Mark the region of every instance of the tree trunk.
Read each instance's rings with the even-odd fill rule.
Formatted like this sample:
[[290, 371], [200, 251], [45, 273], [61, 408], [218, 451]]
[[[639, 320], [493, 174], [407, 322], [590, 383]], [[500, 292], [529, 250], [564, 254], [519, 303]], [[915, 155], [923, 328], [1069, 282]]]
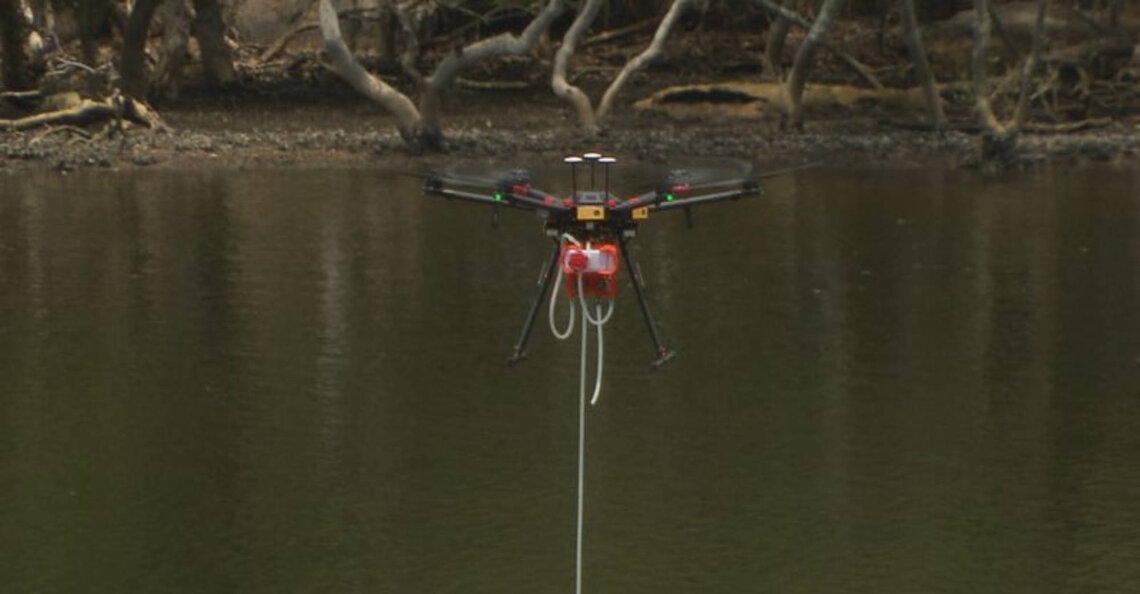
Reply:
[[998, 135], [1003, 135], [1006, 130], [994, 113], [989, 96], [989, 90], [986, 83], [988, 79], [987, 60], [989, 41], [992, 29], [992, 23], [988, 0], [974, 0], [975, 12], [974, 42], [971, 55], [971, 68], [976, 99], [976, 108], [984, 129]]
[[631, 76], [653, 61], [659, 55], [670, 32], [681, 15], [696, 0], [673, 0], [669, 10], [659, 24], [650, 45], [642, 52], [628, 61], [606, 90], [596, 111], [589, 97], [582, 90], [567, 81], [568, 64], [585, 32], [595, 19], [602, 5], [602, 0], [588, 0], [566, 34], [555, 56], [551, 84], [555, 95], [569, 102], [576, 112], [579, 126], [589, 134], [598, 132], [601, 121], [608, 117], [612, 110], [618, 95], [628, 82]]
[[168, 98], [176, 98], [178, 94], [182, 68], [186, 60], [189, 36], [189, 21], [187, 0], [165, 0], [163, 8], [163, 25], [162, 54], [155, 70], [154, 86], [157, 91]]
[[1041, 58], [1043, 43], [1043, 36], [1046, 8], [1046, 0], [1037, 0], [1037, 9], [1032, 37], [1030, 55], [1026, 58], [1020, 73], [1020, 87], [1018, 99], [1012, 118], [1013, 126], [1020, 128], [1025, 121], [1032, 84], [1032, 78], [1036, 71]]
[[113, 1], [109, 0], [82, 0], [76, 3], [76, 13], [79, 37], [81, 42], [81, 49], [84, 63], [93, 67], [97, 66], [98, 56], [98, 40], [114, 11]]
[[[878, 90], [884, 87], [869, 68], [841, 49], [828, 43], [826, 39], [821, 37], [816, 43], [830, 50], [870, 85]], [[794, 25], [810, 32], [814, 25], [804, 17], [793, 11], [770, 0], [752, 0], [754, 4], [767, 10], [775, 16], [786, 21], [790, 25]], [[781, 37], [780, 44], [784, 43]]]
[[947, 122], [943, 107], [921, 38], [915, 7], [914, 0], [901, 0], [901, 10], [904, 21], [906, 41], [909, 52], [912, 58], [918, 83], [922, 86], [932, 122], [937, 130], [941, 131], [945, 129]]
[[633, 74], [639, 71], [656, 59], [661, 52], [670, 33], [683, 13], [695, 4], [695, 0], [673, 0], [671, 7], [661, 21], [649, 46], [641, 53], [626, 63], [622, 70], [607, 89], [600, 103], [597, 114], [598, 118], [603, 120], [609, 116], [617, 96]]
[[28, 88], [31, 82], [27, 64], [27, 57], [25, 50], [30, 30], [25, 20], [19, 5], [19, 0], [0, 0], [0, 58], [3, 68], [2, 82], [6, 90], [24, 90]]
[[811, 66], [815, 51], [822, 42], [830, 27], [835, 14], [842, 4], [842, 0], [825, 0], [816, 19], [796, 54], [792, 69], [787, 80], [785, 88], [786, 102], [785, 108], [787, 121], [794, 129], [802, 130], [803, 126], [802, 99], [803, 91]]
[[994, 111], [987, 86], [986, 62], [989, 39], [992, 27], [990, 7], [988, 0], [975, 0], [975, 36], [971, 64], [976, 97], [976, 106], [984, 131], [982, 135], [982, 160], [1009, 162], [1016, 157], [1017, 135], [1024, 122], [1030, 87], [1030, 79], [1040, 59], [1046, 0], [1038, 0], [1031, 52], [1020, 71], [1020, 89], [1018, 99], [1011, 118], [1003, 122]]
[[160, 0], [136, 0], [128, 18], [126, 28], [123, 34], [123, 47], [121, 55], [121, 89], [127, 96], [145, 101], [149, 88], [149, 74], [146, 67], [146, 48], [151, 20]]
[[233, 83], [236, 79], [231, 52], [225, 38], [225, 24], [223, 19], [221, 3], [217, 0], [193, 0], [197, 14], [194, 25], [194, 33], [199, 43], [204, 74], [208, 83], [215, 86], [223, 86]]
[[404, 47], [400, 53], [399, 62], [401, 70], [419, 85], [423, 82], [424, 77], [417, 67], [417, 63], [421, 55], [421, 49], [418, 28], [409, 13], [409, 6], [395, 1], [392, 7], [401, 31]]
[[415, 105], [407, 96], [390, 86], [381, 79], [369, 73], [354, 57], [342, 38], [337, 15], [330, 0], [320, 0], [319, 11], [320, 27], [326, 50], [331, 60], [333, 71], [361, 94], [382, 106], [396, 117], [401, 135], [410, 142], [420, 134], [421, 116]]
[[533, 48], [552, 22], [562, 12], [563, 0], [550, 0], [519, 36], [504, 33], [492, 38], [481, 40], [451, 52], [441, 61], [431, 76], [420, 84], [422, 93], [418, 107], [406, 96], [366, 70], [356, 59], [343, 41], [336, 11], [329, 0], [320, 0], [320, 27], [333, 70], [357, 91], [380, 104], [397, 117], [402, 137], [411, 144], [424, 148], [438, 148], [443, 140], [440, 119], [442, 92], [452, 84], [460, 71], [484, 59], [494, 56], [523, 53]]
[[426, 139], [441, 138], [440, 119], [440, 107], [442, 91], [450, 86], [462, 70], [490, 57], [521, 54], [534, 48], [555, 19], [561, 14], [564, 8], [564, 0], [549, 0], [540, 12], [519, 35], [504, 33], [491, 38], [479, 40], [467, 46], [449, 53], [437, 66], [430, 77], [424, 80], [420, 106], [420, 112], [423, 119], [421, 132]]
[[567, 72], [569, 60], [575, 52], [579, 40], [592, 24], [602, 4], [602, 0], [587, 0], [564, 37], [554, 59], [552, 79], [552, 88], [556, 96], [570, 103], [574, 108], [577, 114], [579, 126], [589, 133], [594, 133], [598, 130], [597, 118], [590, 99], [582, 90], [567, 81]]
[[777, 81], [783, 79], [782, 60], [782, 54], [787, 35], [791, 27], [791, 22], [784, 17], [776, 16], [771, 23], [765, 41], [765, 49], [762, 61], [765, 78]]

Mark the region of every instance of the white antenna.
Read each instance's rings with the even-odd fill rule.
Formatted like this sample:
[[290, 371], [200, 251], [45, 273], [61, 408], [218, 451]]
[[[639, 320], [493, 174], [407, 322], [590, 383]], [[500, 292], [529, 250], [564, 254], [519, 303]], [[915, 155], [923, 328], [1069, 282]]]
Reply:
[[572, 194], [576, 200], [577, 195], [576, 182], [576, 165], [582, 162], [584, 158], [577, 156], [566, 156], [563, 160], [566, 164], [570, 165], [572, 176]]
[[602, 157], [601, 153], [593, 152], [583, 153], [582, 158], [590, 163], [590, 189], [595, 190], [595, 165]]
[[604, 165], [604, 188], [607, 198], [609, 197], [609, 174], [610, 166], [617, 162], [615, 157], [601, 157], [596, 161]]

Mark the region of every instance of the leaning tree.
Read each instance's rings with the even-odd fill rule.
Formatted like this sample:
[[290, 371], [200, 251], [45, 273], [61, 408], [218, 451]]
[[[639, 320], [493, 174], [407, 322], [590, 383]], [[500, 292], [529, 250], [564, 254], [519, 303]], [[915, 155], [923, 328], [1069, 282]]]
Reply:
[[947, 119], [937, 87], [921, 37], [914, 0], [899, 0], [904, 26], [905, 41], [914, 66], [916, 77], [922, 89], [932, 123], [936, 130], [943, 131], [947, 125]]
[[785, 96], [786, 104], [785, 109], [786, 123], [796, 129], [803, 129], [803, 113], [802, 100], [804, 88], [811, 67], [815, 52], [823, 41], [829, 30], [835, 15], [844, 0], [824, 0], [816, 19], [809, 29], [807, 35], [797, 51], [794, 60], [793, 65], [785, 84]]
[[481, 39], [448, 52], [429, 75], [423, 76], [405, 60], [405, 71], [413, 77], [419, 95], [418, 102], [365, 69], [343, 41], [337, 13], [330, 0], [320, 0], [320, 29], [333, 71], [357, 91], [379, 104], [396, 117], [400, 134], [410, 145], [430, 149], [439, 148], [442, 143], [441, 110], [442, 94], [454, 83], [461, 71], [492, 57], [522, 54], [531, 50], [537, 45], [542, 35], [564, 10], [564, 0], [549, 0], [520, 34], [504, 33], [488, 38]]
[[582, 36], [594, 21], [604, 0], [588, 0], [580, 10], [575, 20], [566, 33], [554, 59], [552, 79], [552, 87], [555, 94], [569, 103], [575, 109], [580, 127], [588, 133], [596, 133], [605, 119], [611, 114], [617, 97], [633, 75], [647, 66], [661, 54], [666, 40], [682, 14], [696, 4], [696, 0], [673, 0], [668, 10], [662, 19], [648, 47], [627, 62], [605, 91], [596, 109], [588, 95], [581, 89], [568, 81], [567, 73], [569, 61], [574, 54]]
[[[799, 130], [803, 125], [803, 93], [810, 71], [814, 54], [820, 47], [828, 49], [872, 87], [882, 89], [882, 85], [871, 70], [854, 58], [828, 41], [827, 36], [837, 13], [844, 0], [824, 0], [814, 21], [810, 21], [793, 10], [772, 0], [752, 0], [753, 4], [763, 8], [773, 15], [763, 58], [766, 73], [779, 77], [777, 55], [782, 47], [789, 28], [795, 26], [808, 32], [796, 53], [794, 64], [787, 77], [784, 92], [785, 123]], [[908, 51], [914, 64], [916, 78], [921, 87], [933, 126], [938, 130], [945, 129], [947, 122], [938, 91], [921, 38], [914, 0], [898, 0], [903, 26], [903, 32]]]
[[1047, 0], [1037, 0], [1036, 11], [1032, 36], [1031, 49], [1018, 71], [1018, 93], [1010, 116], [1004, 120], [997, 115], [989, 86], [987, 62], [989, 40], [993, 27], [991, 8], [988, 0], [974, 0], [975, 6], [974, 44], [971, 59], [971, 66], [977, 111], [983, 127], [982, 142], [982, 160], [1003, 162], [1012, 160], [1016, 154], [1017, 136], [1026, 120], [1031, 88], [1031, 78], [1041, 60], [1042, 42]]

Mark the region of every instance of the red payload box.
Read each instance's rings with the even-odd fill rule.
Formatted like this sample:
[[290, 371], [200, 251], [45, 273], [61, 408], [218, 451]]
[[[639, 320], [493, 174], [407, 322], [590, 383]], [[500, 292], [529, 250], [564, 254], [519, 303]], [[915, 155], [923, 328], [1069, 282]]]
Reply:
[[582, 291], [586, 298], [612, 299], [616, 294], [617, 284], [616, 278], [619, 266], [620, 252], [616, 244], [601, 244], [585, 247], [568, 243], [563, 245], [559, 261], [564, 284], [569, 295], [573, 298], [578, 298], [579, 279], [580, 275]]

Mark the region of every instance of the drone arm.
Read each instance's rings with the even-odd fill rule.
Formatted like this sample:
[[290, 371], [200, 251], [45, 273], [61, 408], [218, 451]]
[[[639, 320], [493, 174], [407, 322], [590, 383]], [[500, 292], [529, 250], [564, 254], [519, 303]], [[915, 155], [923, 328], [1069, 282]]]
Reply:
[[737, 189], [681, 198], [671, 201], [661, 202], [649, 207], [651, 211], [665, 211], [677, 209], [685, 209], [695, 206], [723, 201], [733, 200], [761, 194], [759, 187], [753, 183]]
[[655, 190], [634, 197], [624, 201], [613, 207], [612, 210], [616, 212], [622, 212], [645, 206], [651, 205], [659, 201], [663, 195], [659, 192]]
[[492, 206], [506, 206], [518, 209], [533, 209], [559, 212], [569, 210], [555, 197], [535, 189], [528, 189], [526, 194], [515, 193], [509, 189], [505, 191], [497, 190], [492, 194], [483, 193], [446, 187], [445, 182], [438, 178], [429, 178], [424, 185], [424, 193], [450, 199], [454, 199]]
[[449, 199], [456, 199], [469, 202], [494, 206], [505, 206], [522, 209], [527, 207], [509, 201], [496, 199], [495, 196], [441, 187], [425, 186], [425, 193], [434, 195]]
[[526, 208], [556, 212], [564, 212], [570, 210], [558, 198], [535, 189], [528, 189], [527, 194], [519, 194], [512, 192], [506, 195], [507, 199], [520, 208]]
[[546, 202], [559, 200], [557, 196], [553, 195], [532, 187], [528, 187], [526, 195], [531, 198], [539, 199]]

